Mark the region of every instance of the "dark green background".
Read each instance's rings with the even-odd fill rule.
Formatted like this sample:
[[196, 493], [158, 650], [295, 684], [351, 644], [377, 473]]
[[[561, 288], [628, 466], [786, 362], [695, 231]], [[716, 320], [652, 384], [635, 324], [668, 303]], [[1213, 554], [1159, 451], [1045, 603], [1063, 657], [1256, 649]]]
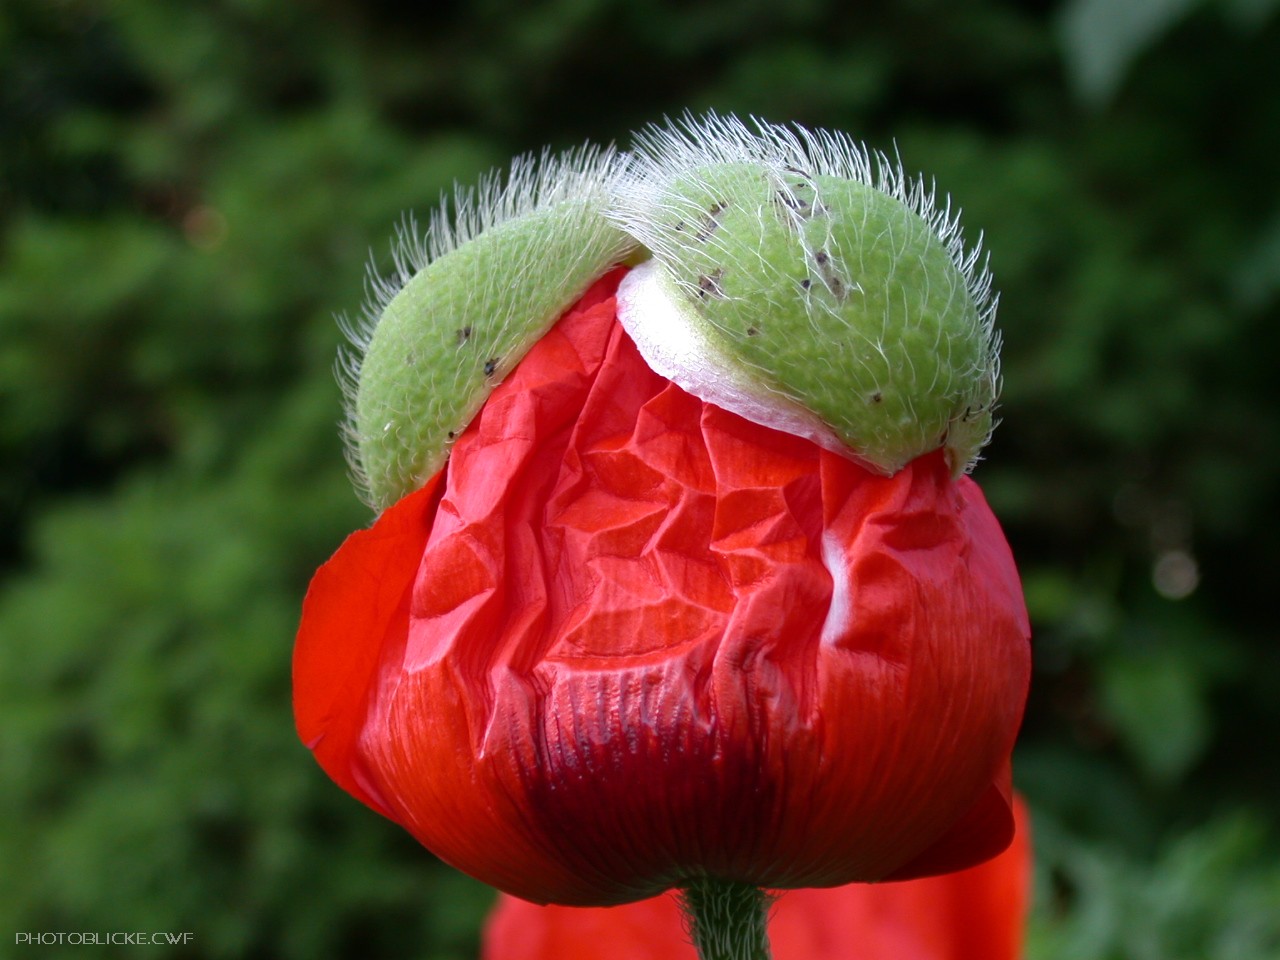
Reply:
[[349, 488], [336, 429], [341, 400], [330, 370], [340, 338], [333, 314], [358, 312], [368, 251], [383, 265], [401, 212], [426, 213], [455, 178], [467, 182], [520, 151], [612, 140], [664, 115], [709, 108], [845, 129], [931, 176], [963, 206], [968, 234], [984, 233], [1003, 300], [1005, 419], [977, 472], [1019, 556], [1035, 627], [1037, 667], [1016, 773], [1035, 810], [1039, 870], [1031, 957], [1140, 960], [1280, 958], [1280, 697], [1275, 536], [1280, 524], [1280, 335], [1280, 5], [1273, 0], [1074, 0], [1070, 3], [576, 0], [423, 4], [329, 0], [11, 0], [0, 7], [0, 924], [3, 954], [17, 931], [193, 931], [185, 956], [205, 958], [471, 958], [490, 892], [450, 871], [328, 782], [293, 735], [288, 669], [299, 604], [311, 571], [368, 515]]

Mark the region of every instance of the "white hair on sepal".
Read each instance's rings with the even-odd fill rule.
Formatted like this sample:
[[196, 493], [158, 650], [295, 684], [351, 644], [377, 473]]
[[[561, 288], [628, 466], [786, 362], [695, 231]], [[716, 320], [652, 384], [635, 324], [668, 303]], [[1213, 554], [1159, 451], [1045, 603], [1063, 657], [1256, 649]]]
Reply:
[[799, 176], [811, 185], [817, 175], [857, 181], [899, 200], [929, 224], [966, 281], [967, 290], [984, 319], [994, 322], [994, 304], [991, 294], [992, 279], [983, 250], [983, 234], [969, 247], [962, 237], [959, 208], [954, 211], [949, 193], [939, 208], [935, 182], [907, 175], [895, 143], [894, 160], [882, 151], [874, 151], [842, 131], [770, 123], [753, 116], [754, 130], [736, 116], [710, 112], [701, 117], [686, 111], [677, 122], [666, 117], [663, 125], [651, 125], [636, 135], [637, 175], [620, 182], [615, 212], [623, 226], [646, 245], [666, 246], [655, 234], [661, 223], [647, 216], [663, 206], [660, 197], [678, 180], [708, 166], [741, 163], [759, 163], [783, 190], [789, 187], [784, 174]]
[[624, 255], [635, 243], [604, 216], [619, 182], [626, 177], [631, 158], [611, 147], [584, 146], [558, 154], [547, 151], [519, 156], [507, 168], [490, 171], [471, 187], [456, 185], [429, 214], [424, 231], [410, 213], [396, 227], [389, 272], [382, 273], [371, 260], [365, 283], [366, 299], [358, 319], [339, 318], [347, 342], [335, 366], [345, 405], [343, 433], [354, 482], [365, 500], [377, 510], [424, 479], [422, 470], [439, 467], [453, 441], [493, 387], [501, 381], [546, 326], [601, 272]]
[[493, 227], [563, 200], [594, 197], [607, 206], [617, 184], [625, 175], [631, 158], [614, 147], [586, 144], [556, 155], [549, 149], [517, 156], [507, 168], [496, 168], [482, 175], [474, 186], [455, 182], [452, 194], [443, 190], [436, 206], [430, 211], [427, 229], [420, 229], [414, 212], [407, 211], [395, 226], [391, 247], [392, 269], [388, 274], [380, 271], [372, 250], [366, 270], [365, 299], [356, 322], [339, 317], [340, 326], [351, 345], [362, 353], [387, 306], [413, 277], [436, 261]]

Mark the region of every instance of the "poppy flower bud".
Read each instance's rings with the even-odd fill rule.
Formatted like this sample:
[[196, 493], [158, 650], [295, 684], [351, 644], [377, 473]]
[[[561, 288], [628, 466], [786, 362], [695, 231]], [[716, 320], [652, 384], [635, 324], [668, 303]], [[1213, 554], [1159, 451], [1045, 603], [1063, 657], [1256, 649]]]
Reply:
[[[311, 582], [294, 653], [295, 710], [300, 735], [333, 780], [456, 867], [525, 900], [581, 905], [623, 904], [707, 879], [776, 889], [915, 877], [959, 869], [996, 855], [1012, 837], [1009, 760], [1029, 681], [1028, 622], [1011, 553], [976, 484], [955, 472], [977, 447], [955, 441], [964, 410], [994, 379], [988, 309], [974, 299], [950, 243], [897, 233], [908, 217], [857, 191], [812, 178], [833, 206], [831, 252], [870, 289], [880, 268], [952, 288], [959, 320], [929, 290], [914, 296], [882, 277], [872, 315], [883, 335], [867, 339], [837, 306], [810, 324], [781, 302], [768, 356], [745, 346], [773, 315], [725, 273], [727, 312], [689, 313], [698, 341], [716, 345], [712, 365], [761, 402], [743, 412], [700, 392], [713, 377], [660, 370], [618, 315], [637, 270], [609, 269], [578, 296], [579, 280], [624, 255], [631, 233], [566, 216], [559, 204], [603, 190], [621, 198], [608, 216], [649, 242], [624, 194], [643, 192], [629, 168], [602, 160], [548, 207], [567, 237], [594, 237], [572, 269], [532, 252], [511, 272], [504, 245], [529, 243], [525, 217], [545, 210], [538, 202], [455, 246], [378, 302], [384, 305], [354, 388], [358, 460], [383, 511], [371, 529], [354, 533]], [[654, 244], [667, 298], [701, 298], [681, 277], [701, 270], [696, 253]], [[901, 264], [856, 231], [856, 209], [867, 222], [922, 250], [922, 267]], [[736, 169], [703, 177], [744, 209], [760, 176]], [[873, 384], [890, 413], [839, 417], [838, 378], [859, 403]], [[476, 329], [500, 316], [480, 353], [457, 351], [458, 329]], [[757, 240], [761, 258], [792, 251], [786, 224]], [[524, 283], [542, 284], [537, 317], [521, 315]], [[813, 331], [834, 338], [847, 323], [854, 345], [798, 343]], [[821, 425], [822, 436], [772, 412], [782, 408]], [[501, 350], [503, 379], [474, 365]], [[750, 237], [727, 246], [744, 272]], [[931, 419], [914, 433], [900, 422], [914, 411]], [[457, 283], [451, 263], [472, 279], [440, 295], [432, 287]], [[460, 356], [461, 373], [435, 370]], [[786, 272], [762, 265], [768, 284]]]

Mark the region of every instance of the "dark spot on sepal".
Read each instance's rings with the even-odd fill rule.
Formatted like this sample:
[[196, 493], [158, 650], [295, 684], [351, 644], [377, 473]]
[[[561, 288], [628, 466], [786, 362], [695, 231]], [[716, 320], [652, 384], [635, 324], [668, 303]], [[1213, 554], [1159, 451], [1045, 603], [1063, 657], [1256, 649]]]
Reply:
[[708, 275], [699, 275], [698, 280], [698, 296], [704, 300], [710, 298], [721, 299], [725, 297], [721, 283], [724, 273], [723, 267], [717, 269]]
[[458, 345], [462, 345], [468, 341], [472, 335], [473, 329], [470, 325], [460, 328], [456, 332], [456, 341]]
[[844, 280], [839, 274], [828, 252], [824, 249], [820, 249], [815, 252], [813, 257], [820, 279], [827, 290], [835, 299], [843, 301], [848, 295], [848, 289]]
[[[829, 209], [815, 199], [811, 200], [805, 200], [792, 191], [778, 190], [775, 194], [775, 202], [784, 211], [788, 211], [803, 221], [811, 220], [829, 214]], [[784, 214], [784, 219], [787, 225], [794, 226], [793, 218]]]
[[492, 377], [496, 372], [501, 358], [495, 357], [486, 361], [483, 368], [484, 373], [486, 377]]
[[695, 242], [705, 242], [720, 227], [719, 216], [727, 207], [726, 202], [716, 201], [711, 204], [702, 220], [694, 237]]

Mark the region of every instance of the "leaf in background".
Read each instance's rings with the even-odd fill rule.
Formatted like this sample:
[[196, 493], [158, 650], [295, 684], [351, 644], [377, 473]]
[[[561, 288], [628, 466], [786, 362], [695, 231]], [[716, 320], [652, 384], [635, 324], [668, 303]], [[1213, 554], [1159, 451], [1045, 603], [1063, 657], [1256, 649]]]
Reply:
[[1169, 839], [1152, 859], [1133, 860], [1109, 845], [1083, 843], [1067, 834], [1051, 816], [1034, 807], [1037, 869], [1042, 892], [1051, 881], [1055, 896], [1039, 896], [1031, 924], [1027, 957], [1057, 960], [1251, 960], [1276, 957], [1280, 948], [1280, 871], [1266, 853], [1270, 838], [1262, 820], [1248, 811], [1221, 816]]
[[1151, 778], [1164, 782], [1177, 782], [1201, 756], [1210, 739], [1210, 719], [1205, 702], [1205, 678], [1194, 663], [1174, 652], [1162, 652], [1158, 655], [1138, 655], [1122, 653], [1107, 657], [1100, 666], [1100, 685], [1103, 704], [1122, 741]]
[[1233, 279], [1233, 291], [1238, 301], [1248, 307], [1261, 307], [1280, 290], [1280, 210], [1278, 208], [1242, 258]]
[[1254, 29], [1258, 27], [1273, 13], [1280, 8], [1280, 0], [1223, 0], [1227, 16], [1231, 18], [1234, 23], [1245, 29]]
[[1060, 34], [1067, 66], [1077, 93], [1087, 103], [1097, 106], [1104, 104], [1115, 94], [1134, 60], [1202, 0], [1070, 0], [1063, 9], [1060, 18]]

